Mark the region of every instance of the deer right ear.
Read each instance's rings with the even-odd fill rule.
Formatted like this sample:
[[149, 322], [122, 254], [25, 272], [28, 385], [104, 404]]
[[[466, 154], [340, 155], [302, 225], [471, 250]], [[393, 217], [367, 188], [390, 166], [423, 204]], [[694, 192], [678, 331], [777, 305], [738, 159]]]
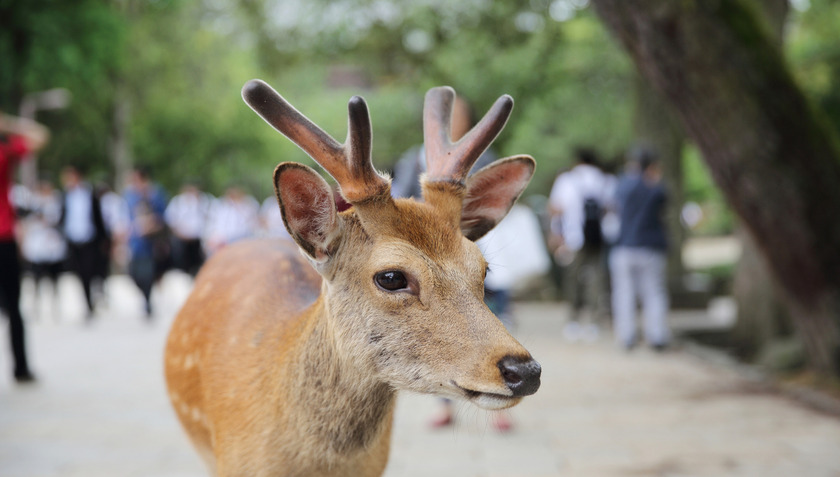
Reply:
[[298, 163], [286, 162], [277, 166], [274, 173], [275, 190], [287, 230], [298, 245], [306, 254], [318, 263], [323, 263], [331, 256], [335, 249], [338, 229], [337, 213], [332, 189], [324, 179], [310, 167]]

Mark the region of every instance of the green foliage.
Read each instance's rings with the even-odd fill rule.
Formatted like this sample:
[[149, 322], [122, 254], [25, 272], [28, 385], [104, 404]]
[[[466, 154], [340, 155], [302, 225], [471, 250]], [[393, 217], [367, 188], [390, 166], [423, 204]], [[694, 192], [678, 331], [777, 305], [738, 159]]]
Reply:
[[840, 88], [836, 85], [840, 85], [840, 44], [837, 40], [837, 33], [840, 29], [840, 12], [835, 1], [829, 0], [810, 0], [810, 8], [803, 11], [793, 11], [786, 42], [788, 55], [796, 77], [801, 85], [827, 115], [835, 130], [840, 131]]
[[[115, 177], [113, 142], [117, 132], [116, 111], [126, 105], [129, 112], [128, 151], [135, 162], [150, 165], [155, 175], [172, 193], [187, 178], [198, 179], [215, 194], [236, 182], [262, 197], [271, 194], [271, 170], [279, 161], [292, 160], [314, 165], [310, 159], [251, 112], [239, 98], [239, 89], [249, 78], [264, 78], [293, 104], [342, 142], [346, 133], [346, 104], [351, 95], [363, 95], [369, 104], [374, 131], [374, 162], [379, 169], [388, 170], [404, 150], [422, 141], [422, 102], [427, 88], [448, 83], [481, 114], [503, 93], [511, 94], [517, 103], [510, 121], [494, 146], [501, 155], [527, 153], [537, 158], [538, 172], [528, 192], [547, 194], [556, 172], [569, 166], [573, 147], [591, 145], [606, 157], [615, 157], [632, 141], [632, 67], [583, 0], [533, 0], [529, 2], [421, 0], [410, 2], [371, 0], [233, 0], [188, 2], [181, 0], [30, 0], [26, 2], [0, 0], [0, 108], [15, 112], [24, 94], [56, 87], [69, 88], [74, 100], [65, 110], [38, 112], [38, 119], [50, 126], [54, 138], [40, 156], [42, 170], [54, 178], [62, 165], [72, 163], [87, 167], [97, 178]], [[813, 0], [810, 10], [793, 14], [789, 51], [799, 79], [836, 125], [840, 123], [840, 48], [832, 41], [840, 16], [829, 0]], [[686, 153], [687, 194], [690, 199], [724, 206], [695, 153]]]
[[125, 41], [124, 31], [125, 21], [107, 4], [95, 0], [68, 2], [33, 0], [25, 2], [2, 2], [0, 12], [0, 108], [16, 115], [25, 94], [60, 87], [68, 89], [72, 95], [72, 102], [66, 110], [41, 113], [37, 118], [45, 123], [53, 130], [53, 140], [50, 147], [42, 153], [42, 168], [54, 170], [67, 160], [86, 166], [106, 160], [107, 138], [102, 132], [108, 131], [110, 119], [108, 113], [113, 88], [109, 78], [120, 63], [120, 53]]
[[722, 193], [714, 184], [707, 167], [703, 161], [699, 150], [693, 146], [686, 146], [684, 150], [682, 161], [683, 169], [683, 182], [685, 202], [694, 202], [701, 206], [703, 216], [692, 232], [699, 235], [719, 235], [731, 233], [734, 226], [734, 215], [726, 203]]

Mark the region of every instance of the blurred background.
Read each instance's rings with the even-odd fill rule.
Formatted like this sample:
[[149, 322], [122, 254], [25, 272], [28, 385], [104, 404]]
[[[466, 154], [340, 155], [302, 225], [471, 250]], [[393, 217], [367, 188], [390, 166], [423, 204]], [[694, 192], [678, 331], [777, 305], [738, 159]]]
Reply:
[[[369, 104], [374, 134], [373, 161], [378, 170], [393, 172], [402, 154], [422, 141], [423, 94], [432, 86], [450, 85], [471, 104], [476, 119], [503, 93], [516, 100], [510, 121], [493, 146], [499, 156], [527, 153], [537, 160], [537, 172], [522, 200], [538, 219], [550, 266], [513, 290], [516, 301], [566, 306], [567, 262], [552, 241], [550, 195], [558, 175], [573, 168], [579, 148], [593, 150], [604, 173], [620, 176], [630, 151], [642, 147], [658, 155], [668, 196], [665, 224], [669, 239], [667, 281], [672, 311], [668, 318], [678, 342], [689, 342], [754, 367], [768, 380], [818, 392], [830, 402], [840, 395], [840, 151], [837, 138], [840, 120], [840, 6], [832, 0], [722, 0], [693, 2], [596, 0], [464, 1], [430, 0], [77, 0], [0, 1], [0, 112], [38, 120], [50, 130], [50, 142], [15, 175], [21, 223], [27, 214], [26, 190], [45, 180], [57, 187], [67, 165], [83, 170], [90, 182], [122, 194], [135, 168], [146, 170], [168, 199], [178, 194], [186, 183], [199, 185], [210, 201], [235, 189], [252, 197], [254, 224], [249, 235], [272, 235], [268, 217], [257, 218], [256, 203], [272, 197], [271, 171], [279, 161], [314, 162], [260, 119], [242, 101], [238, 92], [247, 79], [262, 78], [335, 138], [345, 138], [347, 99], [361, 94]], [[129, 265], [128, 251], [116, 249], [111, 271], [118, 281]], [[31, 320], [41, 299], [24, 287], [24, 317]], [[58, 321], [83, 318], [61, 300], [53, 312]], [[158, 307], [174, 314], [176, 305]]]

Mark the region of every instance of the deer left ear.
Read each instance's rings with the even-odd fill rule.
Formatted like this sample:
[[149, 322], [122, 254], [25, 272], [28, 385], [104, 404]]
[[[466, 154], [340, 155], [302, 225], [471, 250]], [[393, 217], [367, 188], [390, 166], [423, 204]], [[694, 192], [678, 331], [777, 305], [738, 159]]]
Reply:
[[498, 160], [483, 168], [471, 175], [466, 182], [467, 191], [463, 202], [460, 226], [463, 234], [472, 241], [476, 241], [496, 226], [507, 214], [527, 186], [534, 173], [536, 163], [532, 157], [525, 155], [519, 155]]

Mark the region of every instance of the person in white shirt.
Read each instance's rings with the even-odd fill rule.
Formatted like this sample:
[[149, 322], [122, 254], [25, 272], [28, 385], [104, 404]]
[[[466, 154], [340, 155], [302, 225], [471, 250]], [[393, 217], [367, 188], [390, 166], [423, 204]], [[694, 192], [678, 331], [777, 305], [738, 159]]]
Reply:
[[209, 219], [204, 242], [205, 249], [211, 254], [232, 243], [255, 235], [259, 225], [259, 211], [260, 205], [258, 201], [245, 193], [237, 186], [227, 188], [225, 195], [215, 201], [210, 210]]
[[[512, 334], [514, 332], [515, 320], [511, 304], [513, 290], [524, 288], [536, 278], [544, 275], [550, 270], [550, 260], [546, 248], [538, 218], [529, 207], [521, 204], [515, 204], [501, 222], [483, 237], [476, 242], [489, 264], [489, 268], [485, 281], [485, 303]], [[493, 414], [492, 423], [496, 429], [503, 432], [510, 430], [513, 424], [508, 411], [498, 411]]]
[[[111, 249], [108, 256], [109, 262], [112, 258], [119, 269], [126, 269], [129, 259], [127, 244], [130, 224], [130, 214], [127, 203], [121, 195], [117, 193], [106, 183], [101, 183], [96, 186], [99, 195], [103, 221], [111, 239]], [[104, 266], [106, 272], [110, 272], [110, 263]]]
[[608, 300], [605, 293], [606, 285], [605, 247], [607, 240], [601, 223], [611, 203], [611, 192], [614, 188], [614, 180], [598, 167], [598, 158], [592, 150], [579, 148], [575, 151], [576, 164], [572, 169], [558, 176], [551, 190], [549, 205], [555, 232], [563, 235], [554, 238], [554, 242], [559, 243], [555, 256], [561, 265], [565, 265], [564, 286], [572, 308], [570, 319], [564, 328], [564, 335], [568, 341], [594, 341], [598, 339], [599, 333], [597, 322], [605, 319], [608, 312]]
[[173, 243], [173, 254], [174, 266], [193, 276], [195, 276], [205, 259], [201, 241], [205, 231], [213, 200], [211, 196], [202, 192], [196, 183], [187, 183], [182, 188], [180, 193], [171, 199], [165, 211], [164, 218], [174, 236]]
[[53, 294], [53, 310], [58, 310], [58, 300], [57, 285], [58, 277], [61, 272], [66, 255], [67, 247], [65, 240], [58, 228], [62, 207], [61, 196], [49, 181], [40, 181], [26, 208], [28, 214], [21, 222], [23, 233], [21, 244], [21, 255], [32, 271], [35, 286], [36, 306], [35, 315], [40, 315], [39, 305], [41, 293], [41, 283], [45, 278], [51, 283]]

